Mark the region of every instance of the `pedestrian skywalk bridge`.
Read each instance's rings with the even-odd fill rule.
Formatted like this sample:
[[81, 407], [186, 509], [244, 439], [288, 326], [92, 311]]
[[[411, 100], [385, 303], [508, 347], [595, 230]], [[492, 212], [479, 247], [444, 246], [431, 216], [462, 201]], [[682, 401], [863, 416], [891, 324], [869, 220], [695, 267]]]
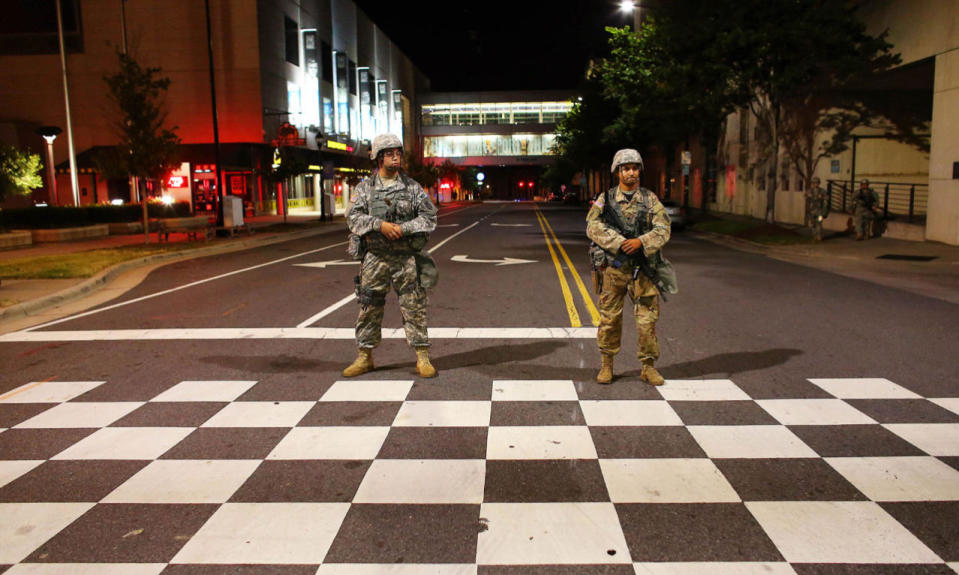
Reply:
[[949, 573], [959, 569], [959, 397], [924, 398], [886, 379], [811, 379], [794, 399], [753, 399], [731, 380], [670, 380], [660, 389], [622, 380], [611, 386], [569, 381], [490, 381], [480, 384], [376, 380], [326, 381], [293, 389], [264, 381], [170, 381], [161, 393], [139, 398], [126, 381], [27, 381], [0, 397], [0, 571], [6, 574], [307, 573], [333, 574], [676, 573]]

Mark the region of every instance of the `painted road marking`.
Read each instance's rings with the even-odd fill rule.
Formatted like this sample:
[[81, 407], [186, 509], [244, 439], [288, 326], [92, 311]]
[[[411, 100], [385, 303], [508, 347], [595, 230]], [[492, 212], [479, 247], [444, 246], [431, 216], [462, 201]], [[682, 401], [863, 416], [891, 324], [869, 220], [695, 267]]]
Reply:
[[475, 259], [471, 259], [466, 255], [456, 255], [451, 257], [452, 261], [467, 263], [492, 263], [498, 266], [519, 264], [528, 263], [536, 263], [536, 260], [529, 260], [506, 257], [495, 260]]
[[541, 216], [558, 249], [563, 257], [576, 284], [585, 305], [591, 317], [593, 326], [598, 326], [600, 320], [599, 313], [588, 290], [582, 281], [580, 275], [563, 247], [544, 214], [536, 207], [537, 211]]
[[[0, 343], [45, 342], [49, 341], [64, 342], [168, 340], [229, 340], [252, 339], [308, 339], [353, 340], [355, 336], [354, 328], [299, 327], [295, 328], [199, 328], [54, 331], [23, 331], [0, 335]], [[596, 327], [554, 327], [536, 328], [530, 327], [488, 328], [429, 327], [428, 334], [430, 339], [493, 339], [514, 340], [537, 339], [596, 339]], [[383, 339], [406, 339], [405, 330], [401, 328], [382, 329]]]
[[554, 264], [564, 298], [571, 325], [572, 327], [577, 328], [582, 326], [571, 292], [560, 263], [552, 244], [543, 221], [543, 217], [537, 208], [535, 214], [542, 230], [548, 249]]
[[341, 265], [358, 265], [361, 263], [358, 261], [346, 261], [337, 259], [337, 260], [309, 263], [299, 264], [293, 264], [296, 266], [309, 267], [313, 267], [317, 268], [324, 269], [328, 266]]

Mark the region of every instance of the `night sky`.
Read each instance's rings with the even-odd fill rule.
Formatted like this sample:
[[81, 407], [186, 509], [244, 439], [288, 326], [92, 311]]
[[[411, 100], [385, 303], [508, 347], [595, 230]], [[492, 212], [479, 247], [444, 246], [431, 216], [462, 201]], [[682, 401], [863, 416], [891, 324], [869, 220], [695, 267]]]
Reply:
[[617, 0], [584, 0], [565, 2], [536, 0], [418, 1], [384, 3], [380, 0], [355, 0], [357, 5], [384, 31], [431, 80], [433, 91], [451, 91], [573, 89], [579, 85], [589, 59], [604, 55], [606, 43], [605, 26], [621, 26], [632, 23], [632, 17], [620, 13]]

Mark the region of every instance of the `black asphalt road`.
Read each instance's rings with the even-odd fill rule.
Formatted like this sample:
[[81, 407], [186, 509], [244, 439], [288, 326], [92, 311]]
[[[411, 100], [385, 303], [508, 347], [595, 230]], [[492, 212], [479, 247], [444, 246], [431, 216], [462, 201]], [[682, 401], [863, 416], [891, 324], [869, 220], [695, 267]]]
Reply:
[[[662, 353], [659, 365], [667, 378], [731, 378], [754, 398], [821, 397], [806, 378], [884, 377], [927, 397], [954, 395], [957, 374], [959, 306], [761, 256], [739, 252], [678, 232], [665, 249], [679, 276], [680, 292], [663, 305], [658, 330]], [[545, 235], [554, 232], [584, 285], [589, 286], [584, 227], [585, 208], [501, 202], [443, 211], [430, 244], [441, 273], [440, 284], [431, 296], [430, 327], [472, 328], [574, 327], [567, 303], [571, 300], [583, 327], [594, 324], [589, 310], [560, 250], [553, 250], [568, 285], [565, 296]], [[155, 270], [140, 286], [102, 307], [110, 309], [44, 327], [40, 331], [175, 329], [180, 328], [294, 328], [351, 295], [356, 265], [332, 265], [322, 268], [299, 265], [345, 260], [345, 228], [320, 235], [245, 251], [176, 263]], [[284, 339], [134, 340], [0, 343], [0, 393], [32, 380], [104, 380], [132, 399], [146, 399], [177, 381], [200, 379], [270, 380], [277, 390], [329, 383], [355, 355], [350, 340]], [[592, 339], [487, 339], [436, 339], [433, 355], [441, 376], [426, 386], [458, 386], [467, 399], [474, 385], [495, 378], [574, 379], [580, 386], [590, 386], [599, 359]], [[642, 395], [637, 362], [631, 352], [636, 330], [626, 321], [624, 353], [617, 359], [618, 385], [596, 390], [599, 397]], [[388, 338], [376, 352], [376, 379], [410, 378], [414, 359], [403, 340]], [[316, 328], [351, 328], [357, 311], [354, 300], [307, 324]], [[512, 265], [453, 261], [454, 255], [476, 260], [501, 260], [506, 257], [535, 261]], [[385, 328], [401, 326], [394, 295], [388, 300]], [[553, 231], [544, 231], [537, 209]]]

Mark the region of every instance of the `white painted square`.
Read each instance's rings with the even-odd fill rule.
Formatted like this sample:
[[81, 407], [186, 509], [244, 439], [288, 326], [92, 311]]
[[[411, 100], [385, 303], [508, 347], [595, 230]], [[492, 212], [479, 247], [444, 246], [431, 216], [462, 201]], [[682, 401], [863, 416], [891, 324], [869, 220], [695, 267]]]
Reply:
[[611, 501], [615, 503], [699, 503], [740, 502], [740, 497], [711, 460], [702, 458], [677, 459], [603, 459], [599, 461]]
[[578, 397], [573, 380], [494, 380], [492, 388], [492, 401], [577, 401]]
[[44, 382], [30, 382], [0, 395], [0, 404], [7, 403], [59, 403], [68, 401], [85, 393], [105, 383], [104, 381], [87, 381], [69, 382], [48, 381]]
[[834, 396], [841, 399], [912, 399], [922, 397], [915, 393], [885, 378], [835, 378], [833, 379], [809, 379], [809, 381]]
[[391, 427], [301, 427], [293, 428], [274, 448], [266, 458], [272, 460], [296, 460], [319, 459], [352, 460], [371, 460], [375, 458], [389, 433]]
[[477, 549], [477, 564], [482, 565], [589, 564], [614, 564], [631, 563], [630, 555], [613, 503], [577, 502], [573, 503], [483, 503], [479, 515], [485, 519], [488, 529], [479, 533]]
[[334, 383], [318, 401], [324, 402], [347, 401], [404, 401], [413, 385], [413, 380], [385, 380], [381, 381], [373, 380], [341, 380]]
[[8, 461], [0, 461], [0, 487], [1, 487], [11, 482], [35, 468], [44, 462], [44, 460], [12, 460]]
[[788, 429], [777, 425], [746, 425], [742, 426], [687, 426], [688, 430], [710, 458], [816, 458], [820, 456]]
[[15, 564], [27, 557], [35, 550], [95, 505], [95, 503], [85, 502], [83, 503], [0, 503], [0, 543], [0, 564]]
[[954, 413], [959, 414], [959, 398], [932, 398], [928, 400]]
[[328, 563], [320, 566], [316, 575], [477, 575], [477, 566], [472, 564], [343, 564], [332, 564]]
[[118, 564], [96, 563], [55, 563], [51, 564], [33, 563], [21, 563], [4, 572], [4, 575], [61, 575], [65, 574], [74, 575], [159, 575], [166, 567], [166, 563], [126, 563]]
[[749, 396], [732, 381], [727, 379], [705, 380], [675, 380], [669, 379], [666, 385], [656, 388], [667, 401], [719, 401], [750, 400]]
[[504, 426], [488, 428], [487, 459], [492, 460], [571, 459], [597, 459], [597, 454], [589, 430], [584, 426]]
[[876, 421], [844, 401], [840, 399], [770, 399], [755, 401], [759, 405], [781, 424], [786, 425], [837, 425], [876, 424]]
[[634, 571], [636, 575], [797, 575], [789, 563], [734, 562], [664, 562], [662, 563], [634, 563]]
[[869, 498], [874, 501], [959, 501], [959, 471], [933, 457], [915, 456], [906, 457], [863, 457], [825, 458], [826, 462]]
[[915, 424], [885, 424], [884, 427], [931, 455], [936, 456], [959, 456], [959, 424], [933, 423], [919, 423]]
[[182, 381], [156, 396], [150, 401], [161, 402], [230, 402], [235, 400], [257, 383], [256, 381], [214, 381]]
[[680, 426], [684, 423], [665, 400], [584, 400], [579, 403], [588, 426]]
[[206, 564], [321, 564], [349, 508], [350, 503], [227, 503], [222, 505], [176, 555], [170, 563]]
[[238, 402], [230, 403], [205, 422], [202, 427], [295, 427], [316, 403], [308, 401], [257, 401], [255, 402]]
[[103, 428], [86, 437], [52, 458], [56, 460], [91, 460], [95, 459], [116, 460], [154, 460], [162, 455], [192, 432], [195, 428], [179, 427], [118, 427], [116, 428]]
[[745, 502], [747, 507], [788, 562], [795, 563], [941, 563], [941, 559], [903, 526], [874, 502], [789, 501], [785, 502]]
[[467, 504], [478, 504], [483, 502], [485, 479], [485, 460], [375, 460], [365, 475], [353, 499], [353, 503]]
[[491, 409], [491, 403], [487, 401], [407, 401], [401, 406], [393, 423], [394, 427], [486, 427], [490, 425]]
[[73, 403], [62, 403], [18, 424], [15, 428], [94, 428], [105, 427], [120, 419], [144, 404], [144, 402], [75, 402]]
[[151, 463], [142, 469], [104, 498], [103, 503], [139, 503], [162, 504], [189, 503], [222, 503], [227, 501], [233, 494], [249, 477], [259, 465], [260, 460], [159, 460]]

